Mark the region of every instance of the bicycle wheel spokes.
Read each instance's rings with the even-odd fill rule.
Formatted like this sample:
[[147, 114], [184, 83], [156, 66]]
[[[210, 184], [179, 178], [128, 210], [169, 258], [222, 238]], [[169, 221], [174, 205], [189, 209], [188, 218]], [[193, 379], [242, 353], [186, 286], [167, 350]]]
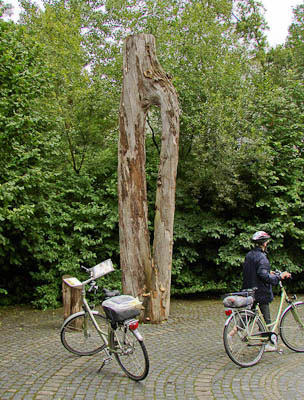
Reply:
[[248, 310], [244, 310], [236, 313], [230, 317], [229, 322], [225, 325], [223, 337], [224, 341], [224, 346], [227, 353], [231, 360], [241, 367], [249, 367], [255, 365], [261, 358], [264, 351], [264, 344], [259, 340], [259, 336], [253, 336], [256, 334], [264, 330], [262, 323], [258, 318], [255, 318], [255, 314]]
[[304, 302], [300, 302], [294, 305], [294, 309], [291, 307], [283, 314], [280, 325], [280, 333], [282, 340], [286, 346], [295, 351], [300, 352], [304, 352]]
[[[87, 355], [91, 355], [101, 351], [106, 347], [102, 340], [91, 319], [88, 314], [82, 313], [84, 314], [78, 315], [67, 323], [63, 325], [61, 332], [61, 339], [62, 343], [67, 350], [75, 354], [83, 356]], [[100, 328], [103, 332], [107, 332], [107, 323], [105, 317], [99, 314], [95, 314], [94, 316]]]
[[110, 338], [111, 348], [115, 350], [114, 354], [117, 361], [120, 366], [127, 376], [134, 380], [138, 381], [143, 379], [147, 376], [149, 369], [149, 362], [147, 353], [146, 348], [143, 342], [138, 340], [134, 334], [125, 326], [118, 326], [117, 330], [112, 330]]

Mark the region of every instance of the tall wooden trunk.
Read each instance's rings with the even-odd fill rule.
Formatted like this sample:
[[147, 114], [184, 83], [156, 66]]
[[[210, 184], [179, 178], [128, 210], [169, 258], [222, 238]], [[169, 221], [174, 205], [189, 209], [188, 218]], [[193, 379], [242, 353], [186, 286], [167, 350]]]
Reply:
[[[174, 219], [176, 175], [178, 160], [179, 122], [179, 111], [177, 95], [170, 79], [160, 65], [156, 57], [155, 40], [152, 35], [143, 34], [127, 37], [124, 50], [123, 77], [123, 85], [120, 108], [120, 130], [118, 164], [119, 223], [120, 241], [120, 257], [124, 292], [140, 297], [144, 302], [143, 319], [156, 323], [166, 319], [169, 313], [173, 238], [173, 223]], [[148, 227], [148, 211], [145, 167], [146, 163], [145, 140], [146, 118], [150, 105], [156, 105], [160, 107], [162, 126], [162, 142], [156, 194], [153, 254], [151, 256], [150, 237]]]

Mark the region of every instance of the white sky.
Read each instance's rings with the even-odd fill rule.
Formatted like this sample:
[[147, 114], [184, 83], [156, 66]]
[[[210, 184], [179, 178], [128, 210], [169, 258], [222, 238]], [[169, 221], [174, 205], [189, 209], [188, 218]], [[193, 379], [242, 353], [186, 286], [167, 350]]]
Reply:
[[[292, 21], [292, 8], [300, 4], [304, 4], [304, 0], [260, 0], [263, 4], [266, 9], [265, 17], [270, 28], [270, 29], [267, 33], [268, 40], [271, 46], [274, 46], [279, 44], [283, 44], [285, 40], [288, 33], [288, 28]], [[8, 3], [13, 5], [18, 12], [18, 0], [4, 0]], [[39, 4], [39, 0], [37, 1]]]
[[263, 4], [266, 10], [265, 17], [270, 29], [267, 33], [268, 40], [271, 46], [274, 46], [279, 44], [283, 44], [285, 40], [288, 33], [288, 28], [292, 22], [293, 13], [291, 9], [300, 4], [304, 4], [304, 0], [260, 0]]

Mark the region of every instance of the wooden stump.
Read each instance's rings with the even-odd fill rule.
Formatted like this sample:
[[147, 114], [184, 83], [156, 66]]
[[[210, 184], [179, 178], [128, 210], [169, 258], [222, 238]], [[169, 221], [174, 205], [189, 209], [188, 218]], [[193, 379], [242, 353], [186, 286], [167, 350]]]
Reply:
[[[63, 279], [70, 278], [72, 277], [68, 275], [64, 275], [62, 278], [62, 289], [63, 303], [64, 319], [65, 319], [72, 314], [73, 314], [82, 310], [82, 288], [80, 287], [72, 287], [67, 284]], [[77, 328], [81, 328], [78, 325]]]

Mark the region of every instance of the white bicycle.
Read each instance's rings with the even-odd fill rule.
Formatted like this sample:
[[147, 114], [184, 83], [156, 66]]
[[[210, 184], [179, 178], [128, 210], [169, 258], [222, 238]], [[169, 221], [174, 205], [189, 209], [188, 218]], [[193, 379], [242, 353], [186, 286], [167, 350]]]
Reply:
[[89, 356], [104, 351], [106, 355], [99, 370], [106, 364], [112, 361], [114, 354], [114, 357], [125, 374], [133, 380], [138, 381], [145, 379], [149, 371], [149, 360], [147, 351], [144, 343], [143, 338], [138, 329], [139, 322], [134, 318], [140, 314], [141, 303], [132, 296], [120, 295], [118, 290], [112, 291], [103, 288], [105, 299], [102, 303], [104, 314], [97, 311], [90, 307], [86, 299], [86, 285], [90, 285], [89, 291], [98, 289], [96, 282], [97, 279], [114, 270], [111, 260], [109, 259], [89, 269], [83, 267], [90, 275], [89, 279], [81, 282], [76, 278], [69, 278], [65, 279], [65, 283], [73, 287], [82, 287], [82, 295], [83, 311], [78, 312], [69, 316], [64, 322], [61, 329], [61, 341], [64, 347], [69, 351], [79, 356]]

